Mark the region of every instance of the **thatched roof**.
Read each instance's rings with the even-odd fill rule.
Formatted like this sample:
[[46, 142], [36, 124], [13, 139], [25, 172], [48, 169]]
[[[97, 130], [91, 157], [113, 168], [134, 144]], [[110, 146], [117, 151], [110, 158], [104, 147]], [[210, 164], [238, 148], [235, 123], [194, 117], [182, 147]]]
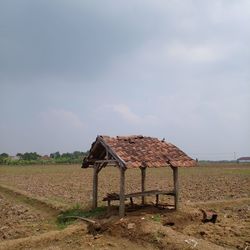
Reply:
[[158, 138], [147, 137], [139, 135], [140, 136], [119, 136], [115, 137], [103, 136], [97, 136], [96, 141], [92, 145], [89, 155], [84, 159], [83, 164], [84, 168], [91, 166], [97, 160], [113, 159], [121, 163], [127, 168], [137, 168], [142, 166], [147, 167], [162, 167], [166, 166], [179, 167], [191, 167], [196, 165], [196, 162], [188, 156], [176, 146], [166, 141], [157, 139]]

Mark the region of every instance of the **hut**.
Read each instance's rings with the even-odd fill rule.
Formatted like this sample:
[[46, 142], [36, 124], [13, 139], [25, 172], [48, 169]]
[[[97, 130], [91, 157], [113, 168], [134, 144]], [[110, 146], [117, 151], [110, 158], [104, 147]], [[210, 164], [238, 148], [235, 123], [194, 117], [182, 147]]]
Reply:
[[[118, 136], [114, 137], [104, 136], [97, 136], [96, 140], [92, 144], [91, 148], [87, 157], [85, 157], [82, 164], [82, 168], [86, 168], [93, 167], [93, 194], [92, 207], [94, 210], [97, 206], [98, 188], [98, 174], [101, 170], [103, 168], [107, 166], [116, 166], [120, 171], [120, 190], [119, 194], [116, 198], [119, 202], [119, 214], [122, 218], [125, 214], [125, 198], [141, 197], [143, 205], [144, 203], [144, 196], [155, 195], [157, 200], [160, 195], [170, 195], [174, 196], [176, 211], [178, 208], [179, 187], [178, 180], [178, 167], [191, 167], [196, 165], [196, 162], [174, 145], [165, 141], [165, 139], [161, 140], [155, 138], [138, 135], [136, 136]], [[146, 169], [153, 167], [171, 167], [173, 171], [173, 175], [174, 185], [173, 190], [145, 190]], [[125, 194], [125, 177], [126, 169], [139, 168], [141, 171], [141, 192]]]
[[237, 162], [240, 163], [249, 163], [250, 161], [250, 157], [241, 157], [237, 159]]

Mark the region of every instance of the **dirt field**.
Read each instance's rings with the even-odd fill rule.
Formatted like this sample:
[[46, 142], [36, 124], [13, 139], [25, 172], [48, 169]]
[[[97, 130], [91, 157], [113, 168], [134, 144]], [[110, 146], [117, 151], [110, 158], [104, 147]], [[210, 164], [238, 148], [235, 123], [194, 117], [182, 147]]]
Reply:
[[0, 219], [1, 223], [0, 230], [0, 240], [7, 240], [20, 238], [27, 237], [31, 235], [37, 235], [43, 233], [47, 231], [56, 228], [51, 221], [52, 219], [49, 214], [46, 213], [45, 215], [43, 211], [38, 211], [32, 207], [28, 205], [16, 200], [9, 196], [5, 194], [5, 195], [0, 193]]
[[[0, 249], [102, 249], [123, 249], [127, 248], [146, 249], [213, 249], [219, 248], [247, 249], [250, 242], [250, 165], [230, 165], [223, 164], [216, 166], [203, 166], [198, 168], [180, 169], [181, 207], [179, 212], [165, 209], [161, 210], [152, 206], [129, 212], [124, 220], [119, 220], [118, 216], [111, 216], [112, 221], [107, 223], [105, 232], [97, 236], [88, 235], [85, 223], [79, 222], [63, 230], [58, 227], [55, 222], [57, 215], [60, 211], [73, 207], [77, 204], [86, 209], [90, 207], [92, 191], [92, 169], [82, 169], [76, 165], [0, 167]], [[107, 192], [119, 192], [119, 173], [117, 169], [107, 168], [101, 171], [99, 179], [99, 205], [106, 205], [101, 201]], [[150, 169], [147, 173], [146, 185], [148, 189], [172, 189], [172, 174], [171, 169]], [[126, 192], [140, 191], [140, 170], [126, 170]], [[201, 223], [202, 215], [199, 209], [216, 211], [218, 218], [217, 223]], [[163, 203], [171, 203], [173, 200], [161, 199]], [[150, 205], [153, 200], [147, 197], [147, 201]], [[116, 207], [113, 214], [117, 213]], [[105, 221], [109, 217], [105, 216]]]
[[[92, 194], [92, 169], [82, 169], [77, 165], [58, 165], [56, 166], [35, 166], [13, 167], [0, 167], [0, 184], [25, 193], [34, 197], [45, 200], [49, 203], [63, 207], [78, 204], [84, 207], [89, 207]], [[250, 167], [246, 165], [220, 165], [222, 166], [199, 167], [201, 168], [180, 169], [180, 176], [179, 178], [181, 191], [180, 198], [183, 201], [204, 201], [250, 197], [250, 187], [249, 183]], [[172, 189], [172, 170], [169, 168], [158, 168], [156, 169], [147, 169], [146, 186], [149, 189]], [[99, 175], [99, 200], [100, 202], [107, 192], [119, 192], [119, 173], [118, 169], [111, 167], [102, 170]], [[130, 169], [126, 171], [126, 193], [140, 191], [140, 170], [134, 169]]]

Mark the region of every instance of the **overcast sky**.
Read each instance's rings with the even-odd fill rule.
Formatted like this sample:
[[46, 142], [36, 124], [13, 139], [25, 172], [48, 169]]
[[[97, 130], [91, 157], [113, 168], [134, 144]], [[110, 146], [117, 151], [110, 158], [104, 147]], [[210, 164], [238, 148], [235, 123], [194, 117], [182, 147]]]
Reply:
[[235, 151], [237, 157], [250, 155], [250, 1], [246, 0], [173, 1], [157, 0], [109, 0], [105, 1], [61, 0], [0, 0], [0, 153], [5, 152], [13, 155], [18, 152], [35, 151], [42, 154], [58, 151], [62, 152], [83, 151], [87, 150], [98, 134], [119, 135], [141, 134], [161, 138], [165, 138], [195, 158], [204, 159], [233, 159]]

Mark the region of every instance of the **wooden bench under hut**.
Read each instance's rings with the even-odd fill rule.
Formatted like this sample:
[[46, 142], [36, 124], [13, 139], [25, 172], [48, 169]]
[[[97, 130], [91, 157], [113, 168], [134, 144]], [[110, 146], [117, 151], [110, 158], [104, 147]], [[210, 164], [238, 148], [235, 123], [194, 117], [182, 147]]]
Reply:
[[[156, 195], [156, 203], [158, 206], [159, 195], [170, 195], [175, 197], [175, 209], [178, 209], [179, 188], [178, 179], [178, 167], [191, 167], [196, 165], [196, 162], [174, 145], [163, 140], [160, 140], [156, 138], [141, 136], [119, 136], [115, 137], [103, 136], [97, 136], [96, 141], [93, 143], [91, 148], [87, 157], [85, 157], [82, 164], [82, 168], [92, 167], [94, 172], [93, 175], [93, 196], [92, 207], [94, 210], [97, 206], [98, 190], [98, 174], [101, 170], [103, 168], [110, 165], [118, 167], [120, 171], [120, 193], [109, 194], [104, 198], [108, 203], [109, 207], [112, 200], [119, 200], [120, 203], [119, 208], [119, 215], [124, 218], [125, 212], [125, 201], [128, 197], [133, 205], [133, 197], [141, 197], [143, 205], [145, 202], [145, 196]], [[162, 190], [145, 190], [146, 169], [153, 167], [171, 167], [173, 171], [174, 188], [170, 191]], [[125, 171], [132, 168], [141, 168], [141, 192], [125, 194]]]

